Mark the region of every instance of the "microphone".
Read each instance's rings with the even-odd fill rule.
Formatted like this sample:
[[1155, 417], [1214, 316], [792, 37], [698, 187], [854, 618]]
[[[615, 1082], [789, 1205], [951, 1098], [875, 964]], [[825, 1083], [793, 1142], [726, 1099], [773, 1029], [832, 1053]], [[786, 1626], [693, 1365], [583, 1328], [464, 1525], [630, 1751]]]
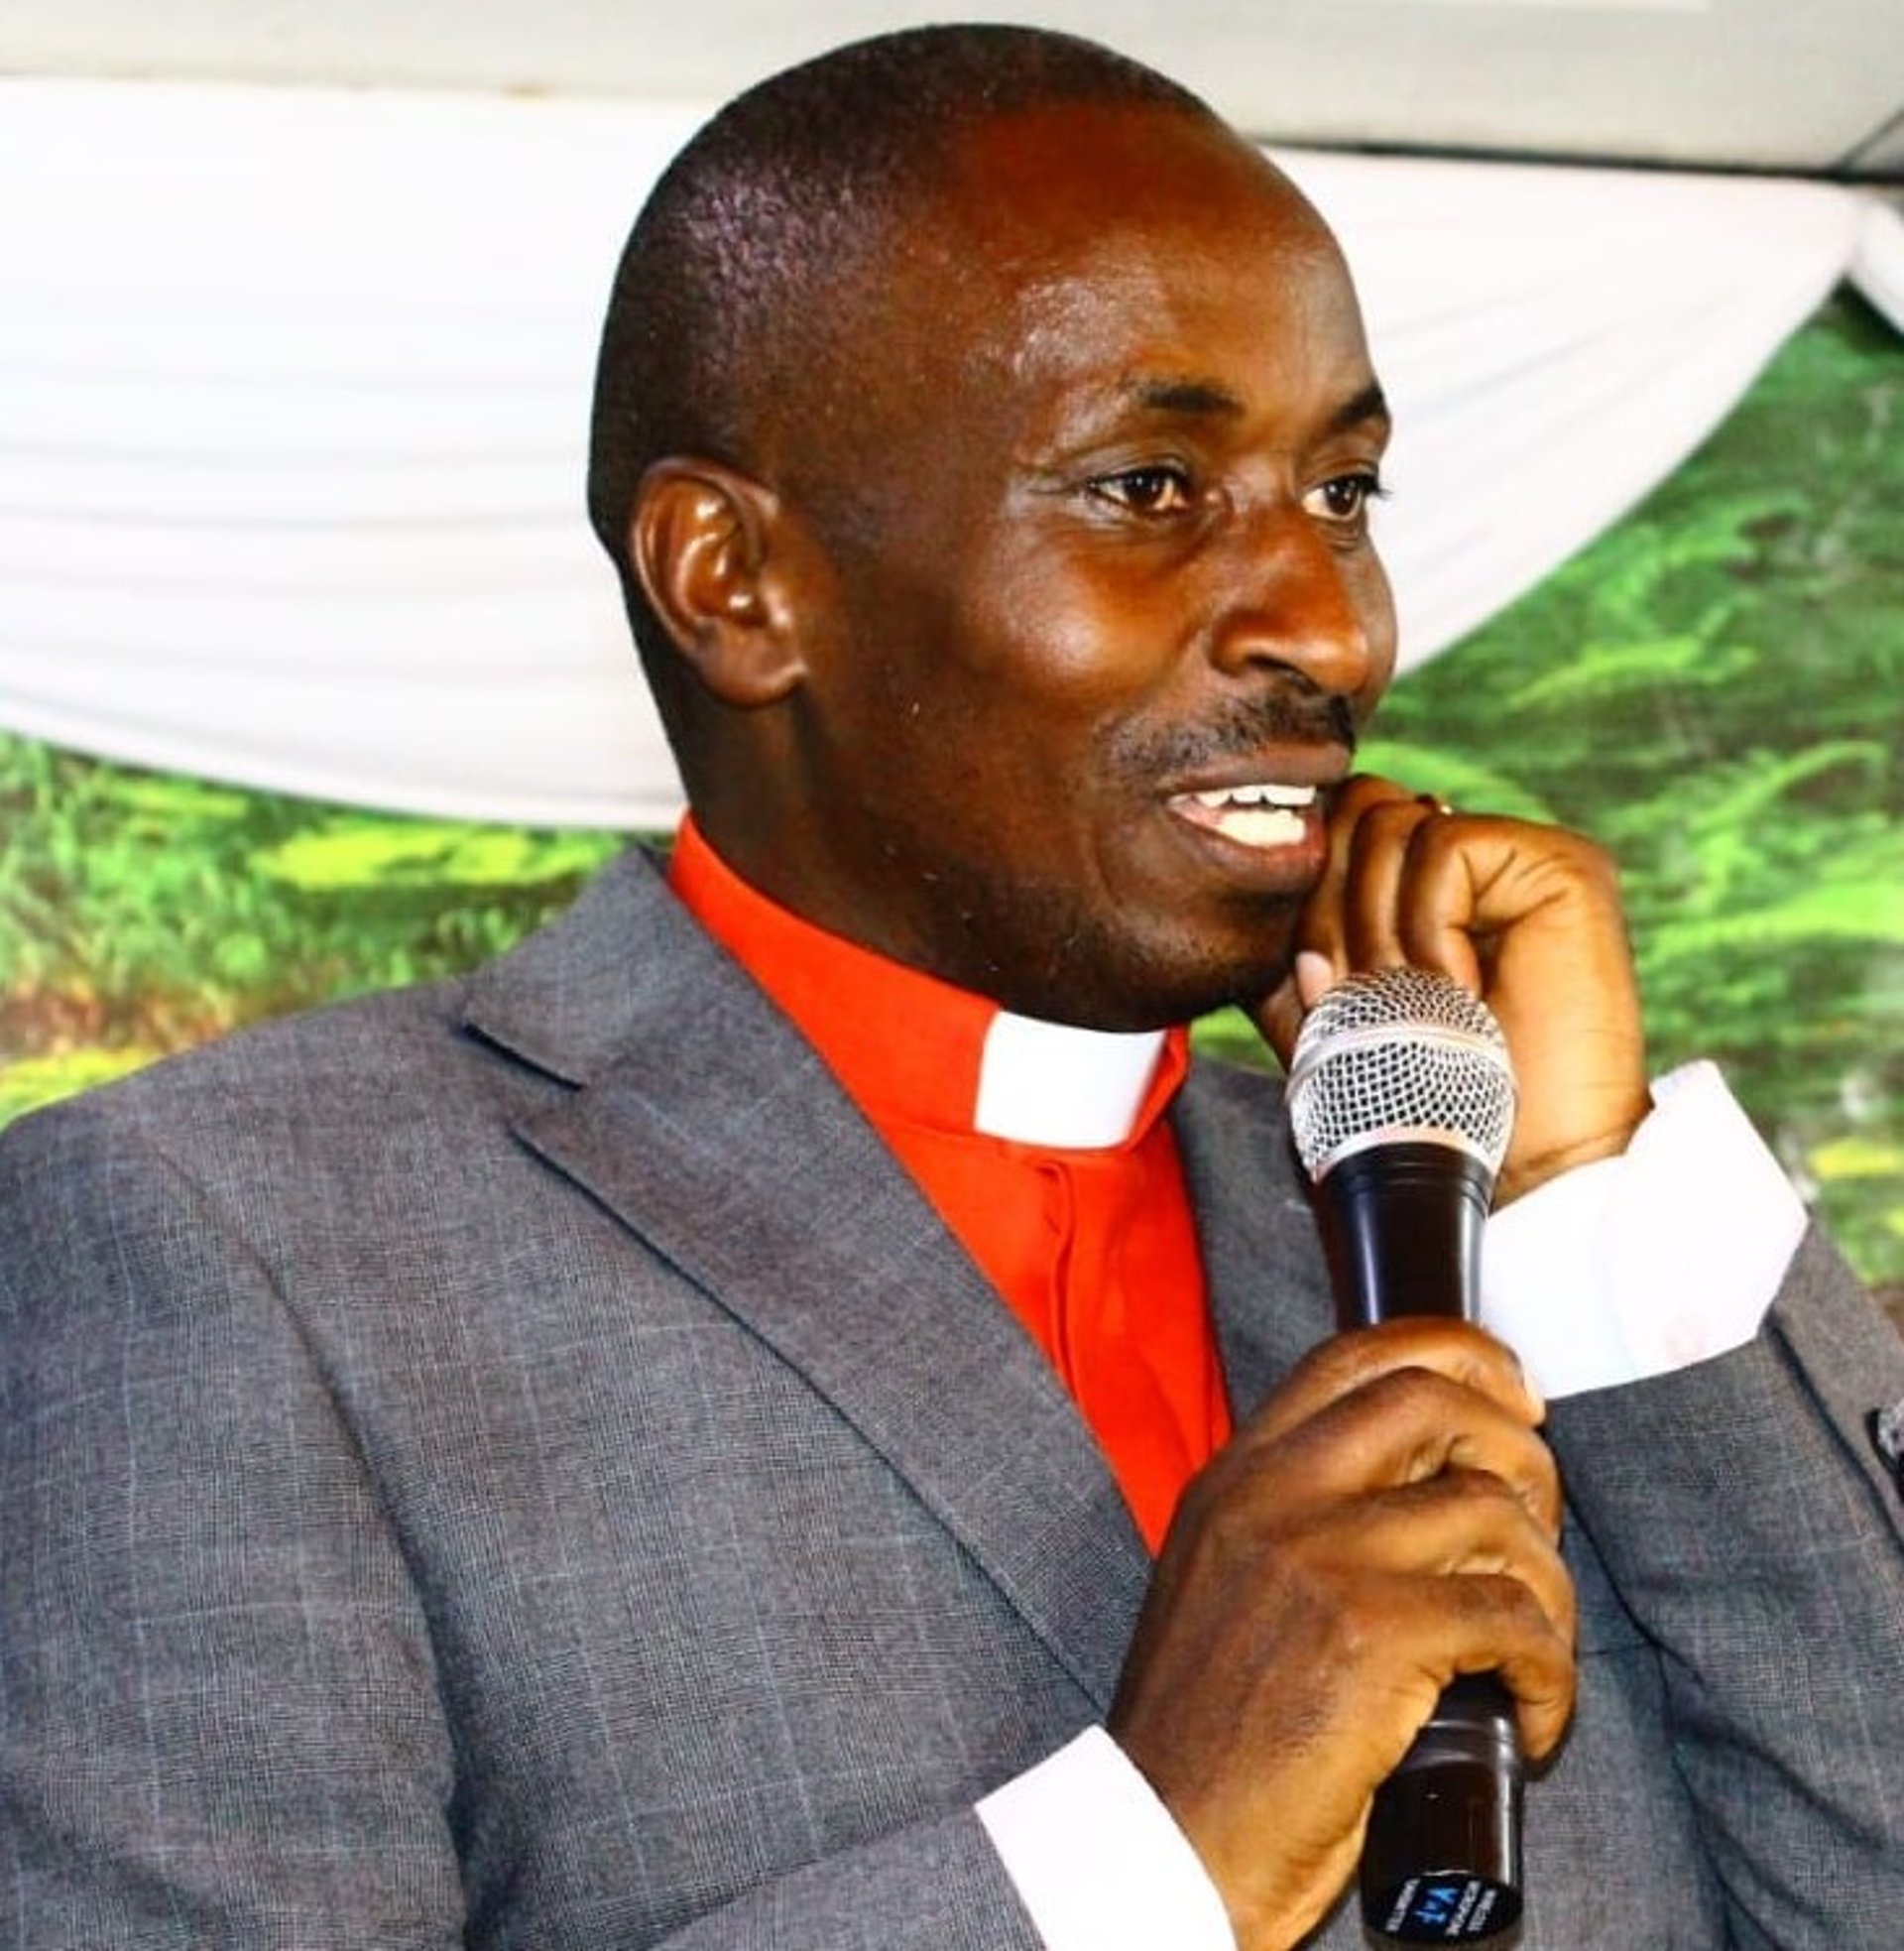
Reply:
[[[1487, 1005], [1447, 978], [1414, 969], [1393, 968], [1351, 977], [1327, 993], [1304, 1021], [1291, 1060], [1288, 1103], [1297, 1152], [1310, 1178], [1343, 1329], [1412, 1314], [1471, 1319], [1478, 1313], [1481, 1235], [1513, 1121], [1515, 1089], [1504, 1037]], [[1376, 1790], [1360, 1869], [1363, 1921], [1377, 1936], [1404, 1943], [1472, 1941], [1508, 1929], [1522, 1912], [1520, 1828], [1522, 1768], [1509, 1695], [1495, 1674], [1460, 1676], [1447, 1688], [1395, 1772]]]

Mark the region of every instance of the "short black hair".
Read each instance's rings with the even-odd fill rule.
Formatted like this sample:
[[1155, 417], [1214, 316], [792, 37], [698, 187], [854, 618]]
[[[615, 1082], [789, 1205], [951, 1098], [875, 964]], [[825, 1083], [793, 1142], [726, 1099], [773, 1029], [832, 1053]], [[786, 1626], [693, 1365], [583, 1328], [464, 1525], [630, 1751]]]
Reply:
[[1182, 85], [1100, 45], [1066, 34], [1018, 26], [968, 24], [914, 28], [852, 43], [772, 76], [735, 98], [694, 135], [659, 179], [634, 225], [617, 272], [603, 328], [592, 413], [588, 496], [590, 520], [621, 574], [636, 640], [651, 662], [667, 643], [626, 562], [626, 529], [640, 477], [654, 460], [689, 454], [753, 472], [755, 437], [768, 404], [783, 396], [830, 305], [851, 289], [852, 276], [891, 246], [909, 199], [935, 180], [962, 134], [990, 118], [1071, 103], [1159, 106], [1214, 120], [1214, 111]]

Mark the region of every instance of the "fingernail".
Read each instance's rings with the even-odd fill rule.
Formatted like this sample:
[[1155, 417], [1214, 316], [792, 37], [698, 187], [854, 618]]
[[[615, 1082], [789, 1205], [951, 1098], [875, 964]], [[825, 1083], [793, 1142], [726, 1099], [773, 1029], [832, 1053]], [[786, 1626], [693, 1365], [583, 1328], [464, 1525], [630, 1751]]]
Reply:
[[1335, 983], [1334, 967], [1329, 957], [1318, 951], [1304, 950], [1297, 953], [1294, 970], [1298, 994], [1305, 1008], [1312, 1008]]

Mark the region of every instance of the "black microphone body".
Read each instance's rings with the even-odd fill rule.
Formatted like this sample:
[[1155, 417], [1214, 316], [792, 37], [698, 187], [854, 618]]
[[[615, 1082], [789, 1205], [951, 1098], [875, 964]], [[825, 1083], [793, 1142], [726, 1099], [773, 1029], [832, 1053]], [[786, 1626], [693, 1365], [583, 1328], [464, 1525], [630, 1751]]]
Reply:
[[[1512, 1085], [1498, 1032], [1481, 1004], [1456, 987], [1413, 971], [1388, 971], [1342, 986], [1362, 988], [1328, 1017], [1319, 1007], [1292, 1065], [1291, 1106], [1299, 1146], [1315, 1182], [1316, 1208], [1343, 1329], [1367, 1326], [1408, 1314], [1473, 1319], [1478, 1312], [1481, 1240], [1511, 1114]], [[1476, 1941], [1507, 1930], [1522, 1914], [1520, 1822], [1523, 1773], [1510, 1697], [1496, 1675], [1460, 1677], [1447, 1689], [1396, 1770], [1376, 1791], [1362, 1860], [1360, 1890], [1364, 1923], [1378, 1936], [1405, 1943]], [[1488, 1050], [1460, 1048], [1470, 1020], [1484, 1024]], [[1453, 994], [1426, 993], [1428, 1023], [1420, 1022], [1426, 984]]]
[[1317, 1184], [1317, 1208], [1342, 1328], [1368, 1326], [1399, 1316], [1423, 1315], [1472, 1320], [1478, 1316], [1481, 1238], [1490, 1201], [1493, 1174], [1472, 1155], [1432, 1141], [1400, 1139], [1371, 1146], [1339, 1160]]

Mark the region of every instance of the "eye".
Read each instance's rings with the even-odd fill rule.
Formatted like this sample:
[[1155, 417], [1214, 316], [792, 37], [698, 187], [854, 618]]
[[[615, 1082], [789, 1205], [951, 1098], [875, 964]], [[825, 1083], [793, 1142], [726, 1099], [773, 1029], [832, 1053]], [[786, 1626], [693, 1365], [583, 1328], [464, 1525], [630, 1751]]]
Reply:
[[1088, 485], [1088, 492], [1095, 498], [1106, 501], [1127, 512], [1143, 517], [1171, 516], [1191, 510], [1196, 500], [1193, 481], [1187, 471], [1177, 464], [1157, 463], [1132, 467], [1095, 478]]
[[1337, 476], [1323, 482], [1304, 497], [1303, 505], [1310, 514], [1339, 527], [1360, 529], [1366, 525], [1369, 504], [1386, 494], [1378, 475], [1370, 468]]

